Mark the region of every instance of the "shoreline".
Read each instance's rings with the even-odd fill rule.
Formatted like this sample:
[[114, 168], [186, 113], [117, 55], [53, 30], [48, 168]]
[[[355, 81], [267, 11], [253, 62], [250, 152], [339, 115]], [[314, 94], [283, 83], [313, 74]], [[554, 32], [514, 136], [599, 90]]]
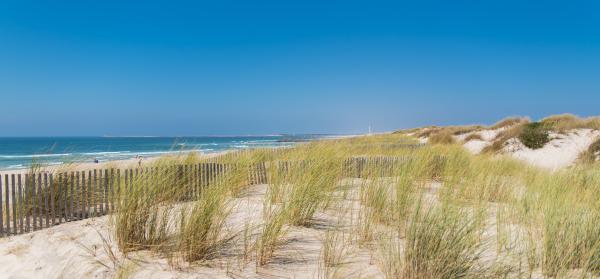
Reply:
[[[69, 170], [80, 171], [85, 170], [102, 169], [110, 166], [110, 167], [122, 169], [137, 167], [140, 159], [134, 158], [129, 158], [127, 159], [105, 161], [97, 163], [91, 162], [81, 162], [65, 163], [54, 165], [41, 166], [41, 171], [50, 172], [55, 172], [63, 168], [68, 168]], [[141, 164], [142, 166], [150, 164], [159, 159], [164, 158], [181, 158], [194, 152], [183, 152], [179, 153], [163, 154], [158, 156], [142, 157]], [[0, 179], [6, 175], [16, 175], [20, 174], [22, 175], [28, 173], [31, 169], [29, 166], [28, 168], [16, 169], [0, 169]], [[208, 153], [204, 153], [196, 152], [195, 154], [201, 158], [208, 159], [216, 157], [235, 151], [236, 150], [227, 150]]]
[[[121, 159], [101, 160], [97, 163], [92, 162], [90, 158], [86, 158], [86, 160], [55, 163], [51, 162], [47, 163], [42, 163], [42, 169], [46, 171], [54, 171], [66, 167], [77, 170], [85, 170], [103, 168], [107, 166], [115, 166], [119, 168], [132, 167], [137, 165], [139, 159], [134, 157]], [[142, 163], [148, 163], [156, 160], [157, 158], [185, 156], [189, 154], [194, 153], [201, 157], [210, 158], [228, 153], [229, 152], [251, 149], [253, 148], [232, 148], [218, 151], [199, 150], [201, 149], [175, 151], [171, 150], [161, 151], [154, 151], [155, 155], [150, 155], [146, 152], [139, 152], [140, 154], [133, 153], [132, 156], [136, 155], [140, 155], [142, 159]], [[330, 135], [320, 138], [307, 141], [287, 141], [278, 143], [286, 143], [292, 146], [317, 141], [324, 141], [344, 139], [365, 136], [362, 134], [355, 134], [353, 135]], [[0, 168], [0, 175], [22, 174], [26, 173], [31, 169], [31, 165], [26, 165], [19, 168], [4, 167], [6, 168]], [[281, 145], [279, 146], [275, 145], [267, 148], [285, 148], [291, 146]], [[101, 153], [112, 152], [107, 151]]]

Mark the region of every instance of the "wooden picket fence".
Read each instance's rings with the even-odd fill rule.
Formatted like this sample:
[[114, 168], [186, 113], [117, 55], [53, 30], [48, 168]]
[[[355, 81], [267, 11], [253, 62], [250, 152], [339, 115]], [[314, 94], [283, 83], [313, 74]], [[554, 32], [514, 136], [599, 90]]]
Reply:
[[[69, 222], [110, 214], [118, 208], [117, 193], [126, 194], [135, 181], [144, 180], [144, 187], [149, 187], [165, 182], [156, 180], [160, 173], [167, 171], [161, 167], [141, 168], [129, 169], [98, 169], [57, 173], [43, 172], [32, 174], [8, 174], [0, 175], [0, 237], [22, 234]], [[192, 200], [198, 197], [202, 188], [212, 184], [232, 169], [232, 163], [207, 162], [169, 166], [172, 176], [168, 179], [173, 179], [173, 185], [183, 185], [186, 198]], [[406, 162], [410, 158], [379, 156], [375, 157], [352, 157], [343, 161], [343, 176], [360, 178], [371, 175], [390, 176], [397, 165]], [[269, 182], [268, 168], [272, 166], [265, 162], [256, 163], [249, 168], [247, 185], [265, 184]], [[293, 163], [280, 161], [272, 165], [279, 171], [287, 171]], [[374, 169], [380, 173], [373, 174]]]

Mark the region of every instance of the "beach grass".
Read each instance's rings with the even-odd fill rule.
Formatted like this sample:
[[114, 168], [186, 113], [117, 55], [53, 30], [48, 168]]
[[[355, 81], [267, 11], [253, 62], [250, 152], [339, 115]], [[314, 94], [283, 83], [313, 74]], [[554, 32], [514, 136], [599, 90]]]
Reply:
[[[387, 278], [489, 278], [529, 276], [544, 276], [561, 278], [599, 276], [600, 232], [597, 225], [600, 221], [600, 171], [589, 164], [554, 172], [538, 169], [507, 157], [489, 154], [473, 156], [456, 144], [435, 144], [412, 148], [400, 147], [394, 143], [415, 142], [400, 133], [340, 140], [321, 141], [297, 146], [274, 154], [260, 150], [222, 160], [231, 164], [218, 182], [203, 187], [200, 195], [190, 198], [184, 193], [171, 189], [187, 189], [187, 180], [173, 177], [177, 172], [164, 172], [163, 186], [156, 185], [154, 190], [144, 188], [143, 183], [132, 183], [135, 189], [119, 197], [119, 210], [114, 213], [116, 238], [123, 253], [142, 249], [167, 250], [187, 262], [206, 261], [221, 257], [220, 250], [239, 233], [229, 231], [225, 224], [229, 217], [233, 199], [243, 198], [247, 185], [262, 183], [267, 188], [263, 200], [263, 213], [254, 238], [245, 234], [243, 261], [254, 261], [258, 267], [268, 267], [290, 240], [287, 235], [296, 228], [312, 228], [320, 219], [315, 216], [355, 203], [355, 214], [339, 214], [353, 228], [323, 231], [320, 267], [324, 274], [338, 274], [348, 250], [368, 250], [375, 254], [378, 270]], [[266, 180], [252, 178], [256, 165], [264, 166], [263, 175]], [[196, 162], [199, 158], [189, 158], [190, 162]]]

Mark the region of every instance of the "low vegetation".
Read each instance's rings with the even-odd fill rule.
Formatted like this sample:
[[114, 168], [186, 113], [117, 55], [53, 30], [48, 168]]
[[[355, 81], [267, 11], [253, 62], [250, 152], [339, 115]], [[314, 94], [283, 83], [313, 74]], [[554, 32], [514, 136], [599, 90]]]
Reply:
[[518, 139], [526, 146], [533, 149], [540, 148], [549, 141], [548, 135], [550, 132], [561, 133], [567, 133], [574, 129], [589, 129], [600, 130], [600, 117], [581, 118], [570, 114], [565, 114], [547, 117], [538, 122], [531, 123], [526, 119], [519, 121], [509, 121], [504, 123], [507, 128], [499, 133], [492, 142], [493, 143], [482, 151], [487, 152], [497, 152], [503, 149], [507, 142], [513, 138]]
[[[382, 277], [393, 278], [590, 278], [600, 277], [600, 206], [600, 171], [596, 165], [588, 164], [554, 172], [534, 168], [501, 155], [485, 154], [473, 156], [459, 145], [443, 140], [419, 147], [408, 147], [413, 141], [400, 133], [308, 143], [275, 152], [261, 149], [210, 159], [222, 166], [222, 173], [198, 188], [196, 179], [180, 175], [179, 166], [207, 162], [207, 158], [191, 156], [174, 160], [159, 160], [150, 168], [156, 171], [130, 177], [129, 189], [116, 192], [117, 209], [111, 217], [113, 234], [120, 252], [127, 255], [149, 250], [180, 271], [185, 266], [222, 266], [221, 262], [239, 261], [235, 266], [243, 272], [258, 272], [274, 266], [285, 272], [287, 263], [306, 264], [324, 278]], [[522, 120], [505, 120], [503, 136], [530, 135], [534, 144], [542, 145], [537, 132], [549, 124], [527, 123]], [[263, 189], [251, 199], [259, 199], [260, 212], [245, 212], [253, 219], [244, 224], [235, 208], [249, 201], [248, 192]], [[289, 254], [290, 245], [301, 243], [300, 238], [316, 235], [315, 243], [320, 246], [318, 255], [312, 256], [299, 251]], [[361, 262], [375, 270], [366, 275]], [[598, 140], [589, 152], [598, 152]]]
[[[510, 140], [517, 139], [525, 146], [532, 149], [537, 149], [543, 147], [546, 143], [550, 141], [550, 133], [559, 133], [564, 134], [575, 129], [587, 129], [600, 130], [600, 117], [593, 117], [583, 118], [570, 114], [563, 114], [551, 116], [544, 118], [538, 122], [531, 122], [529, 118], [523, 117], [512, 117], [504, 119], [490, 126], [473, 125], [463, 126], [448, 126], [444, 127], [436, 126], [431, 126], [402, 131], [397, 131], [396, 134], [411, 135], [420, 138], [428, 138], [429, 143], [436, 144], [452, 144], [457, 143], [457, 136], [467, 134], [464, 138], [463, 142], [468, 142], [474, 140], [484, 140], [479, 132], [483, 130], [497, 130], [498, 132], [492, 142], [481, 151], [484, 153], [496, 153], [504, 149]], [[585, 161], [585, 156], [582, 156], [582, 161]]]
[[471, 133], [473, 134], [469, 134], [466, 138], [465, 136], [464, 142], [468, 142], [474, 140], [481, 140], [479, 141], [483, 140], [483, 138], [480, 134], [476, 133]]
[[600, 138], [598, 138], [592, 143], [586, 151], [581, 154], [580, 159], [583, 163], [595, 163], [599, 161], [600, 161]]
[[434, 133], [429, 136], [429, 140], [428, 142], [432, 144], [451, 144], [456, 142], [451, 131], [444, 130], [440, 130], [440, 131]]
[[547, 117], [541, 120], [541, 124], [542, 123], [550, 129], [557, 132], [564, 133], [574, 129], [591, 129], [600, 130], [600, 117], [594, 117], [582, 118], [575, 115], [569, 114], [561, 114]]
[[498, 129], [511, 127], [522, 124], [526, 124], [530, 122], [530, 119], [525, 117], [510, 117], [502, 120], [496, 123], [489, 127], [489, 129]]
[[525, 124], [518, 138], [524, 145], [532, 149], [538, 149], [543, 147], [550, 140], [549, 135], [548, 128], [542, 123], [536, 122]]
[[525, 126], [525, 125], [529, 123], [523, 123], [508, 127], [507, 126], [504, 130], [500, 131], [492, 141], [491, 145], [490, 145], [483, 149], [483, 153], [494, 153], [499, 151], [503, 149], [509, 140], [519, 138], [523, 131]]

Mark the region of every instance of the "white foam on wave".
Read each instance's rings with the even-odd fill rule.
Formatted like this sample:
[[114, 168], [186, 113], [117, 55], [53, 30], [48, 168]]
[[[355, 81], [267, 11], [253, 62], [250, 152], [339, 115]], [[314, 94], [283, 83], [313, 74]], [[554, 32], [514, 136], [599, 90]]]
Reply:
[[130, 151], [107, 151], [103, 152], [89, 152], [81, 153], [79, 154], [86, 155], [104, 155], [121, 154], [129, 154], [132, 152]]
[[10, 159], [29, 158], [33, 158], [52, 157], [60, 157], [73, 155], [70, 153], [64, 153], [62, 154], [39, 154], [19, 155], [0, 155], [0, 158], [5, 159]]

